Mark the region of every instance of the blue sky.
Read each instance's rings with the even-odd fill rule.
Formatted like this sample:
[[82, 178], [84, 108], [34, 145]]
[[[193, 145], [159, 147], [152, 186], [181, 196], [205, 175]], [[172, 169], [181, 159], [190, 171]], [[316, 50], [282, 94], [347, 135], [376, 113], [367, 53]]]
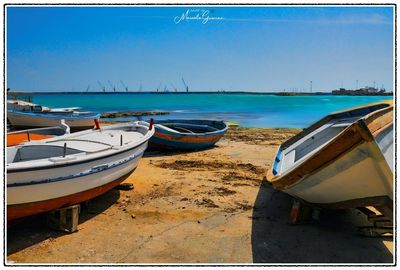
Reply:
[[[313, 80], [313, 91], [329, 91], [340, 87], [355, 88], [358, 80], [358, 87], [369, 85], [385, 86], [390, 92], [393, 87], [393, 8], [389, 6], [333, 7], [324, 6], [310, 7], [209, 7], [205, 6], [153, 7], [123, 6], [105, 7], [39, 7], [7, 6], [7, 86], [14, 90], [27, 91], [85, 91], [90, 84], [90, 91], [100, 91], [99, 80], [111, 92], [109, 81], [119, 90], [123, 90], [121, 80], [128, 86], [130, 91], [138, 91], [141, 84], [144, 91], [154, 91], [161, 84], [163, 88], [183, 90], [182, 76], [193, 91], [271, 91], [308, 90]], [[175, 17], [180, 18], [189, 9], [191, 18], [205, 11], [209, 12], [209, 16], [217, 19], [208, 21], [184, 19], [178, 23]]]

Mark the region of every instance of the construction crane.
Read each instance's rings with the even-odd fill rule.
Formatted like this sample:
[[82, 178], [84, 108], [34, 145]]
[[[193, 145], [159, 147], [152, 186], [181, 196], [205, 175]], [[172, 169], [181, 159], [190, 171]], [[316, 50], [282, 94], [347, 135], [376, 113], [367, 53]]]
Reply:
[[142, 90], [142, 84], [141, 82], [138, 90], [140, 93]]
[[187, 85], [184, 80], [184, 78], [182, 78], [182, 81], [185, 87], [187, 93], [189, 91], [189, 87]]
[[120, 80], [121, 83], [124, 88], [125, 88], [126, 92], [128, 92], [128, 87], [124, 84], [122, 80]]
[[89, 84], [86, 89], [86, 92], [88, 92], [90, 88], [90, 84]]
[[174, 89], [175, 92], [177, 92], [177, 88], [175, 87], [173, 83], [171, 83], [172, 89]]
[[110, 86], [113, 90], [115, 92], [116, 92], [116, 88], [115, 85], [113, 85], [110, 81], [109, 79], [108, 82]]
[[105, 90], [105, 86], [104, 86], [99, 82], [101, 81], [97, 81], [99, 85], [103, 92], [105, 92], [106, 88]]
[[159, 92], [160, 86], [161, 88], [162, 83], [160, 82], [157, 88], [157, 92]]

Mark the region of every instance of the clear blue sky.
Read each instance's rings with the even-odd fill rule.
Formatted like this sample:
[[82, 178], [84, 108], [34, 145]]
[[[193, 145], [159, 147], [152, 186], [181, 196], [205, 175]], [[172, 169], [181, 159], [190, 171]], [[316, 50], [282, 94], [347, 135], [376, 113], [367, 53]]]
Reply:
[[[121, 80], [133, 91], [138, 90], [141, 83], [143, 90], [154, 91], [160, 83], [172, 90], [171, 84], [183, 91], [182, 76], [193, 91], [223, 90], [242, 91], [257, 91], [308, 90], [312, 79], [314, 91], [329, 91], [340, 87], [355, 88], [357, 79], [359, 87], [369, 85], [385, 86], [390, 92], [393, 88], [393, 7], [388, 6], [382, 7], [365, 6], [357, 7], [217, 7], [138, 7], [134, 6], [98, 7], [7, 7], [7, 86], [14, 90], [27, 91], [85, 91], [90, 84], [90, 91], [101, 90], [97, 80], [111, 90], [108, 80], [122, 91]], [[178, 17], [191, 8], [190, 16], [194, 16], [197, 9], [209, 10], [209, 17], [222, 17], [222, 20], [211, 20], [204, 24], [199, 20], [186, 20], [176, 23], [173, 18]]]

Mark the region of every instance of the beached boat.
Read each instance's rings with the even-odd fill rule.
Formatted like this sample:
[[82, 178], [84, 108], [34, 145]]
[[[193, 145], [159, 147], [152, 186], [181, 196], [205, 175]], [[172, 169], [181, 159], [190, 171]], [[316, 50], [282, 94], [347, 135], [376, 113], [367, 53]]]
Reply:
[[99, 119], [100, 113], [84, 112], [79, 111], [79, 107], [63, 108], [50, 108], [35, 104], [18, 100], [7, 100], [7, 118], [12, 126], [18, 129], [46, 127], [53, 127], [59, 125], [61, 119], [64, 119], [67, 125], [74, 131], [78, 130], [91, 129], [94, 125], [94, 119]]
[[139, 161], [147, 147], [148, 141], [154, 133], [154, 128], [142, 125], [138, 122], [133, 122], [108, 126], [98, 129], [87, 130], [39, 141], [30, 142], [7, 148], [7, 216], [8, 220], [36, 214], [79, 203], [97, 196], [113, 188], [125, 179], [137, 166]]
[[305, 202], [329, 208], [349, 208], [385, 205], [391, 207], [393, 198], [393, 111], [392, 101], [388, 101], [355, 108], [331, 114], [318, 121], [281, 145], [274, 160], [273, 169], [269, 171], [267, 178], [273, 187]]
[[150, 146], [159, 148], [170, 149], [197, 150], [207, 148], [212, 146], [226, 133], [228, 128], [225, 122], [221, 121], [203, 120], [184, 120], [179, 119], [175, 120], [159, 120], [154, 124], [155, 128], [155, 134], [150, 140]]

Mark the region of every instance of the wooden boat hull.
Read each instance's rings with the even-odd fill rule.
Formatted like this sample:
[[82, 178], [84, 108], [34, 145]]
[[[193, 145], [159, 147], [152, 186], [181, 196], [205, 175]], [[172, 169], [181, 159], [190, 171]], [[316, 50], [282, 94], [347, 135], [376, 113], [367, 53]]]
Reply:
[[[310, 128], [305, 130], [295, 138], [284, 143], [279, 149], [275, 159], [273, 169], [269, 171], [267, 178], [273, 187], [291, 195], [305, 202], [329, 208], [351, 208], [392, 203], [393, 193], [393, 158], [392, 154], [393, 136], [393, 109], [391, 106], [378, 109], [352, 124], [346, 128], [330, 141], [319, 149], [311, 156], [296, 166], [280, 173], [279, 164], [284, 159], [282, 152], [311, 133]], [[311, 127], [316, 130], [325, 121], [321, 120]]]
[[28, 112], [22, 112], [7, 110], [7, 118], [12, 126], [16, 127], [18, 129], [45, 127], [50, 127], [59, 126], [61, 119], [64, 119], [66, 124], [74, 131], [81, 130], [90, 129], [94, 127], [94, 119], [98, 119], [100, 116], [99, 114], [75, 115], [69, 113], [65, 114], [40, 113]]
[[[209, 148], [215, 145], [224, 135], [227, 131], [227, 125], [221, 121], [193, 120], [165, 120], [159, 121], [155, 124], [155, 132], [154, 136], [150, 140], [150, 146], [155, 148], [170, 149], [193, 150], [197, 150]], [[169, 123], [175, 124], [173, 123], [178, 123], [191, 124], [195, 125], [197, 124], [201, 125], [218, 126], [218, 130], [210, 132], [192, 133], [194, 134], [179, 132], [166, 127], [162, 124]]]

